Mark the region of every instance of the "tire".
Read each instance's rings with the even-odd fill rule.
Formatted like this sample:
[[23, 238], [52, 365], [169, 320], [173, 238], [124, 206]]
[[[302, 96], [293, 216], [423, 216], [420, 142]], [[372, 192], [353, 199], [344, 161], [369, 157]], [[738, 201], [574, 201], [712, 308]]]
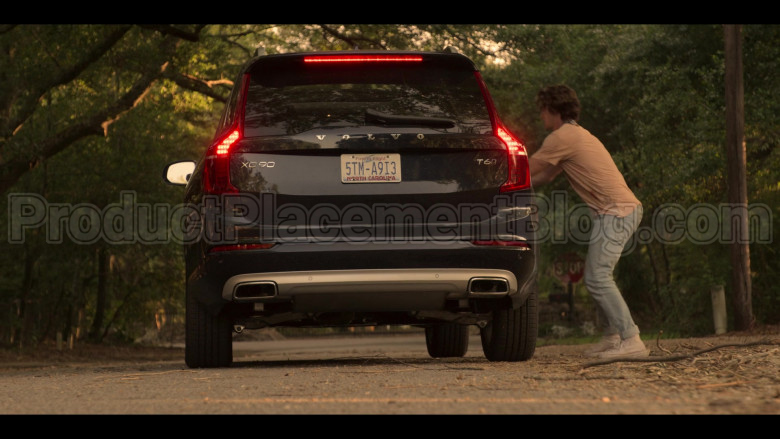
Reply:
[[426, 343], [429, 355], [434, 358], [463, 357], [466, 353], [468, 349], [469, 339], [469, 326], [452, 323], [442, 323], [434, 326], [426, 327], [425, 331], [426, 339]]
[[232, 362], [232, 321], [223, 314], [215, 316], [210, 312], [188, 292], [186, 306], [185, 361], [188, 367], [197, 368], [229, 367]]
[[532, 358], [534, 354], [538, 332], [538, 291], [536, 285], [534, 285], [526, 303], [519, 309], [493, 310], [491, 321], [480, 331], [483, 351], [488, 361], [507, 361], [511, 362], [526, 361]]

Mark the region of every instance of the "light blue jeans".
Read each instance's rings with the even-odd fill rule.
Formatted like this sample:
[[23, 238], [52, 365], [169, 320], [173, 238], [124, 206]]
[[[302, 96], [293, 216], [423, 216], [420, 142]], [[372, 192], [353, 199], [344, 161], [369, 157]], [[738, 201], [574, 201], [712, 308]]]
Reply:
[[643, 210], [640, 204], [632, 213], [622, 218], [611, 215], [595, 215], [585, 265], [584, 282], [587, 289], [598, 305], [607, 325], [604, 329], [605, 335], [618, 333], [623, 340], [637, 335], [639, 331], [632, 318], [629, 309], [616, 284], [613, 277], [613, 272], [624, 248], [632, 235], [636, 230], [642, 218]]

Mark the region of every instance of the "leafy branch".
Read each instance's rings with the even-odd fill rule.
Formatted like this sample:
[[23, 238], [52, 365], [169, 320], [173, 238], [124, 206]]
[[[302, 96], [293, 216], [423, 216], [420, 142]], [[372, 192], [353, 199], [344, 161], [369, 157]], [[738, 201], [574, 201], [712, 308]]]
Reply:
[[197, 92], [221, 102], [226, 103], [227, 101], [227, 97], [213, 89], [214, 84], [215, 85], [233, 86], [233, 82], [227, 79], [213, 80], [205, 80], [189, 75], [184, 74], [177, 72], [172, 69], [168, 69], [163, 73], [163, 77], [172, 81], [181, 87]]
[[164, 74], [169, 65], [169, 59], [174, 53], [178, 43], [175, 38], [168, 36], [160, 44], [163, 61], [151, 62], [147, 64], [141, 76], [125, 94], [105, 108], [92, 114], [83, 115], [70, 125], [29, 148], [25, 148], [24, 152], [15, 157], [7, 158], [0, 155], [0, 192], [4, 192], [12, 186], [23, 174], [36, 167], [43, 161], [56, 154], [75, 142], [91, 135], [107, 135], [107, 128], [128, 111], [136, 107], [148, 93], [155, 81]]
[[200, 41], [200, 32], [206, 25], [201, 24], [195, 26], [195, 30], [191, 32], [169, 25], [143, 24], [139, 24], [140, 27], [160, 32], [166, 35], [170, 35], [187, 41], [196, 42]]
[[483, 55], [493, 57], [498, 57], [497, 52], [491, 51], [483, 47], [478, 43], [472, 39], [469, 35], [461, 31], [454, 29], [451, 26], [447, 25], [442, 28], [448, 35], [469, 47], [470, 47]]
[[[1, 136], [6, 139], [20, 130], [23, 125], [39, 107], [39, 101], [50, 90], [73, 80], [91, 65], [98, 60], [120, 41], [125, 34], [130, 30], [131, 26], [121, 26], [108, 34], [101, 42], [87, 50], [81, 58], [69, 68], [62, 70], [59, 74], [51, 76], [34, 87], [26, 96], [15, 116], [6, 120], [2, 127]], [[14, 104], [22, 90], [18, 90], [11, 95], [3, 96], [0, 106], [5, 114], [10, 114], [10, 106]]]
[[325, 24], [317, 24], [323, 31], [324, 38], [327, 40], [329, 35], [344, 42], [352, 48], [356, 48], [359, 47], [359, 42], [366, 42], [375, 47], [379, 47], [383, 49], [387, 49], [387, 46], [382, 41], [361, 36], [349, 36], [343, 33], [339, 32], [335, 29]]

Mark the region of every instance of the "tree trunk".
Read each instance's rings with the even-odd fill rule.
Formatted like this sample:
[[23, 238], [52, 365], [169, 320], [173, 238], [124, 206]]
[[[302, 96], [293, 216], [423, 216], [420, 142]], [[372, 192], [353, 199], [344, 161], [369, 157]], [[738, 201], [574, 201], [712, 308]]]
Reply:
[[109, 275], [109, 258], [110, 256], [105, 248], [101, 247], [98, 251], [98, 278], [97, 297], [95, 314], [89, 336], [92, 341], [101, 342], [103, 338], [102, 326], [106, 310], [107, 294], [107, 286]]
[[[49, 313], [46, 325], [43, 334], [40, 338], [41, 341], [48, 339], [50, 333], [55, 325], [55, 320], [58, 321], [61, 316], [60, 312], [63, 299], [65, 295], [65, 287], [63, 282], [60, 287], [60, 292], [54, 308], [52, 308], [56, 311]], [[60, 332], [59, 330], [56, 332]]]
[[22, 286], [20, 293], [19, 305], [17, 309], [18, 325], [15, 329], [12, 340], [18, 343], [20, 349], [23, 345], [23, 339], [29, 336], [24, 331], [27, 318], [26, 314], [29, 295], [33, 282], [33, 270], [37, 257], [29, 244], [25, 246], [24, 272]]
[[739, 330], [750, 330], [754, 323], [752, 308], [752, 297], [750, 271], [749, 240], [746, 173], [746, 148], [744, 138], [744, 98], [742, 56], [742, 25], [724, 25], [725, 55], [725, 92], [726, 114], [726, 151], [728, 178], [728, 201], [731, 206], [731, 213], [728, 221], [732, 225], [730, 257], [732, 270], [731, 281], [735, 328]]

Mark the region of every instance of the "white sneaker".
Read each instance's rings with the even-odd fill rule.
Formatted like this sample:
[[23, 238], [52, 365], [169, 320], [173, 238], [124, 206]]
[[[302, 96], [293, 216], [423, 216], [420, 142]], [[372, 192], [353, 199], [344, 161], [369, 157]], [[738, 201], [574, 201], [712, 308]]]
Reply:
[[611, 349], [618, 348], [621, 340], [619, 334], [611, 334], [609, 335], [604, 335], [601, 340], [593, 345], [583, 352], [584, 355], [588, 357], [596, 357], [600, 353]]
[[619, 346], [602, 352], [597, 355], [599, 358], [608, 359], [622, 357], [645, 357], [649, 355], [649, 351], [641, 340], [638, 334], [630, 338], [620, 341]]

